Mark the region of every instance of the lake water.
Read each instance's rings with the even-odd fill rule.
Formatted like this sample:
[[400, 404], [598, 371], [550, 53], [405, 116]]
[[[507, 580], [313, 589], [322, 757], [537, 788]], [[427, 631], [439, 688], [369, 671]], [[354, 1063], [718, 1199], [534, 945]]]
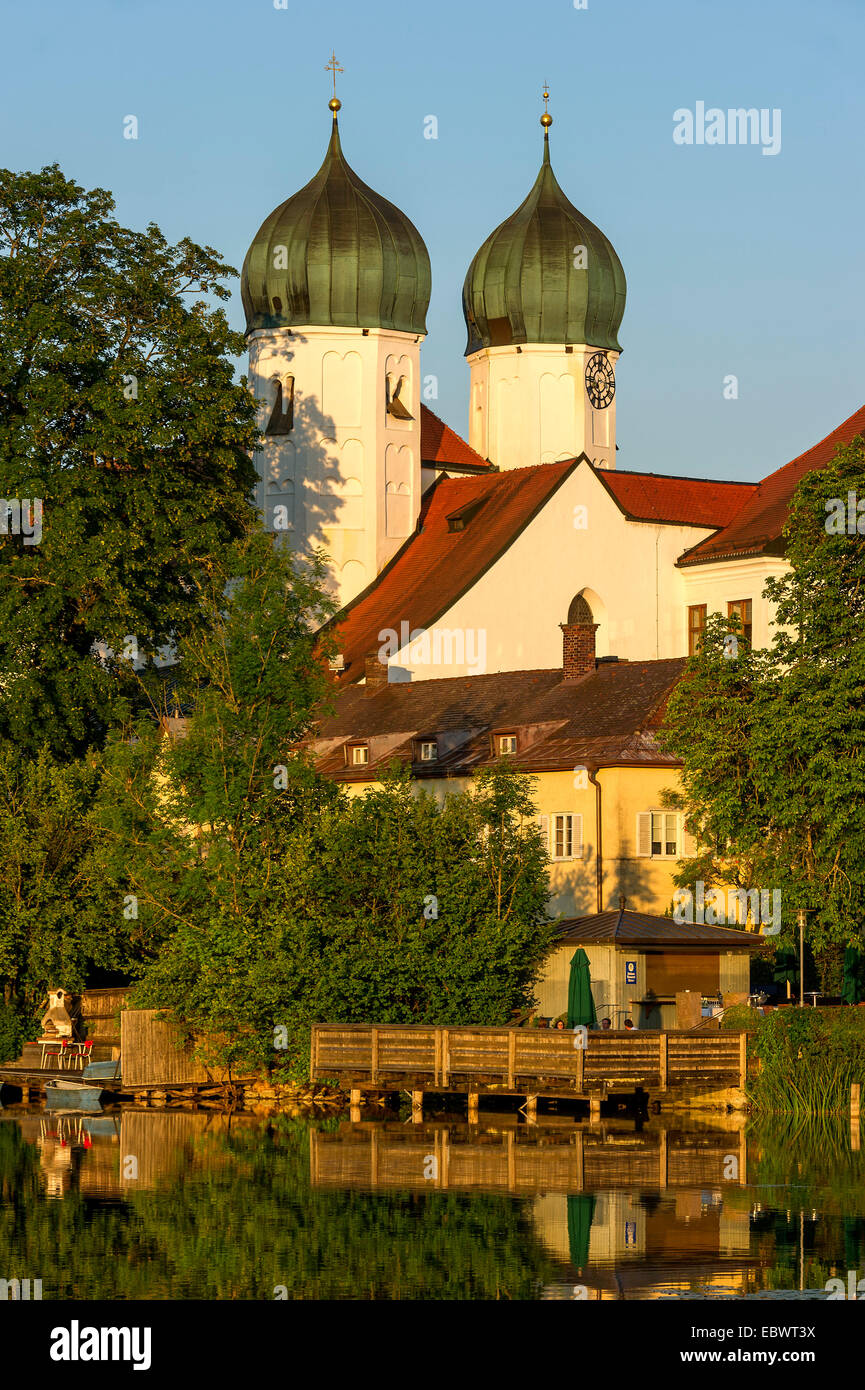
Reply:
[[392, 1118], [357, 1123], [121, 1108], [99, 1117], [50, 1116], [34, 1107], [0, 1111], [0, 1278], [42, 1279], [42, 1299], [175, 1299], [620, 1299], [755, 1295], [765, 1291], [822, 1290], [828, 1278], [865, 1277], [865, 1163], [841, 1119], [801, 1125], [779, 1116], [762, 1126], [732, 1117], [707, 1123], [658, 1117], [643, 1124], [626, 1117], [593, 1125], [549, 1117], [530, 1127], [514, 1115], [482, 1115], [477, 1127], [446, 1117], [419, 1125]]

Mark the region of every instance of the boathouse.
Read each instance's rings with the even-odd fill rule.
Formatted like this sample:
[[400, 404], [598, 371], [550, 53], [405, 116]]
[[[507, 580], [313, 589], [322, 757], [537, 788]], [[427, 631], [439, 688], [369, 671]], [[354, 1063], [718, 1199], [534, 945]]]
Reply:
[[750, 990], [750, 957], [769, 948], [770, 942], [758, 933], [704, 924], [680, 923], [670, 917], [652, 915], [623, 908], [559, 921], [557, 942], [547, 959], [536, 988], [541, 1016], [556, 1018], [567, 1010], [570, 963], [576, 949], [581, 946], [588, 955], [593, 995], [598, 1018], [610, 1017], [612, 1029], [621, 1028], [625, 1019], [630, 1017], [637, 1028], [673, 1029], [681, 1025], [677, 1017], [677, 996], [688, 990], [702, 999], [720, 999], [724, 1005], [746, 1000]]

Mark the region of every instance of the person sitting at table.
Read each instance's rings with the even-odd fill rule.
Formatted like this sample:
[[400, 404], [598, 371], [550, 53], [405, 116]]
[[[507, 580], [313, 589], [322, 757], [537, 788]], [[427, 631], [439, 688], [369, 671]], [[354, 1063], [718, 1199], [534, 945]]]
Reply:
[[629, 1031], [634, 1029], [634, 1022], [629, 1018], [624, 1019], [624, 1029], [629, 1030]]
[[611, 1030], [611, 1021], [609, 1017], [604, 1017], [601, 1021], [600, 1028], [601, 1026], [601, 1030]]

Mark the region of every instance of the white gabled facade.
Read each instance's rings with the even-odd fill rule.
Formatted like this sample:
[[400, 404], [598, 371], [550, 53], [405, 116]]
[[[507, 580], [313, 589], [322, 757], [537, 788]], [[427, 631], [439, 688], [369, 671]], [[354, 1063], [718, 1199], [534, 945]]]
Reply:
[[[687, 653], [685, 581], [675, 562], [682, 552], [713, 532], [710, 528], [639, 522], [627, 519], [587, 463], [581, 462], [506, 550], [462, 597], [440, 616], [423, 639], [410, 640], [388, 655], [389, 680], [417, 680], [509, 670], [554, 668], [562, 662], [562, 635], [558, 624], [567, 623], [569, 606], [577, 593], [586, 598], [597, 626], [596, 654], [631, 660], [678, 657]], [[393, 626], [398, 632], [402, 616], [394, 612]], [[468, 525], [483, 524], [483, 511]]]

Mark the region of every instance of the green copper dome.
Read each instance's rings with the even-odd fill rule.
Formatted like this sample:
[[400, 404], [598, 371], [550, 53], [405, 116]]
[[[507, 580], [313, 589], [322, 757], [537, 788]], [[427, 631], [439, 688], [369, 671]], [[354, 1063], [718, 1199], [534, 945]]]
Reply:
[[245, 258], [240, 282], [248, 330], [304, 325], [379, 328], [423, 334], [431, 289], [430, 259], [425, 244], [408, 216], [360, 181], [343, 157], [335, 109], [332, 134], [323, 164], [313, 180], [272, 212], [259, 229]]
[[[531, 191], [521, 206], [486, 239], [469, 267], [463, 287], [463, 310], [468, 331], [467, 356], [484, 347], [539, 343], [582, 344], [621, 352], [617, 334], [625, 309], [626, 283], [624, 272], [614, 248], [602, 232], [570, 203], [556, 180], [550, 163], [548, 131], [545, 127], [542, 167]], [[586, 247], [584, 258], [576, 250]]]

